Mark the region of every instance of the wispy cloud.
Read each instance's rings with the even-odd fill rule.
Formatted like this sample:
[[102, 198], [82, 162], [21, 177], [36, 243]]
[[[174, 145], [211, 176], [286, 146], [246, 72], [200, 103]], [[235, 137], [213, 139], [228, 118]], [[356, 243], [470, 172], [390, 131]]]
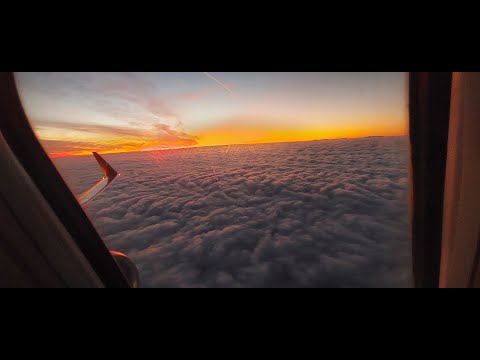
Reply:
[[103, 79], [94, 83], [96, 92], [105, 95], [99, 98], [95, 105], [99, 111], [101, 111], [118, 119], [124, 119], [132, 122], [136, 122], [140, 119], [143, 124], [148, 123], [154, 123], [160, 121], [170, 121], [176, 126], [181, 127], [183, 124], [180, 114], [173, 110], [160, 96], [157, 91], [156, 84], [148, 78], [139, 76], [131, 73], [123, 73], [111, 78]]

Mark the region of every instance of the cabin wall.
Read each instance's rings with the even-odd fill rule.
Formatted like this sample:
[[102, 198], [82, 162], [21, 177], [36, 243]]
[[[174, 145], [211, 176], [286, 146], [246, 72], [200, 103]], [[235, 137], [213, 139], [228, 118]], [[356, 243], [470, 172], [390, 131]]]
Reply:
[[468, 287], [472, 285], [475, 277], [480, 273], [478, 267], [480, 219], [480, 78], [480, 73], [463, 72], [453, 74], [448, 146], [444, 201], [444, 213], [441, 268], [440, 273], [440, 287]]

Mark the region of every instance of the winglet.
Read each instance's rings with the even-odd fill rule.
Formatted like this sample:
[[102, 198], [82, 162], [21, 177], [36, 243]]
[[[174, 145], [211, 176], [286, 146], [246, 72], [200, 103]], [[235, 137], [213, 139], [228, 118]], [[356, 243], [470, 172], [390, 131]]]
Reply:
[[104, 176], [108, 179], [108, 183], [109, 183], [118, 175], [117, 171], [114, 170], [97, 152], [93, 152], [93, 154], [102, 169]]
[[93, 154], [102, 169], [104, 175], [102, 179], [100, 180], [94, 185], [83, 193], [78, 196], [78, 200], [81, 206], [86, 206], [96, 197], [103, 191], [108, 187], [118, 174], [97, 152], [93, 152]]

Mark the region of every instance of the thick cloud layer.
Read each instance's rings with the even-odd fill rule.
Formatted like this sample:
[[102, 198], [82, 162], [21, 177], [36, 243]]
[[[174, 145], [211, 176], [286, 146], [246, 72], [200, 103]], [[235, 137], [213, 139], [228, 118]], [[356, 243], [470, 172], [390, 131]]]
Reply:
[[[103, 156], [121, 175], [111, 186], [87, 207], [87, 212], [110, 249], [127, 252], [139, 267], [143, 286], [200, 287], [402, 287], [411, 285], [411, 267], [408, 216], [407, 139], [402, 137], [374, 138], [317, 141], [311, 142], [229, 146], [109, 155]], [[74, 191], [78, 194], [96, 182], [101, 173], [93, 157], [56, 159], [57, 165]]]

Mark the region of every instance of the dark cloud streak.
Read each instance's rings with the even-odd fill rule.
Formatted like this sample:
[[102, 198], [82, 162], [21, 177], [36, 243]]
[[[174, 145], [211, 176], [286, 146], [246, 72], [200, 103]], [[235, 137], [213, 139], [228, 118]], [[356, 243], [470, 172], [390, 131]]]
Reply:
[[[150, 128], [139, 128], [141, 129], [91, 124], [85, 124], [69, 123], [50, 121], [37, 122], [37, 130], [53, 129], [69, 131], [73, 130], [90, 134], [91, 141], [43, 139], [42, 142], [49, 153], [56, 152], [65, 152], [89, 149], [93, 151], [100, 149], [106, 150], [120, 146], [127, 149], [130, 145], [133, 150], [138, 150], [142, 144], [147, 144], [159, 146], [166, 145], [171, 145], [192, 146], [197, 144], [197, 137], [186, 133], [172, 129], [169, 125], [163, 124], [156, 124]], [[102, 140], [106, 137], [110, 140]], [[137, 142], [131, 142], [132, 139]]]

